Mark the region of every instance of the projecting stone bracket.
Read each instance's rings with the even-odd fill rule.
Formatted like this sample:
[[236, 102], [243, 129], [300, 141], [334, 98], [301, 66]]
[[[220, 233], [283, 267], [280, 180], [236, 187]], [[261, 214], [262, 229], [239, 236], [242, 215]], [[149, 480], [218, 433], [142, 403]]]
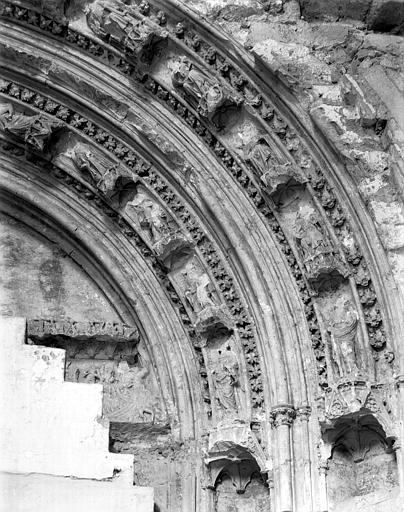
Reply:
[[168, 234], [159, 240], [153, 245], [153, 249], [157, 257], [166, 268], [170, 271], [176, 270], [184, 264], [188, 259], [192, 257], [193, 251], [193, 246], [187, 238], [182, 233], [175, 233], [171, 234]]
[[399, 437], [399, 428], [398, 419], [393, 415], [392, 411], [397, 410], [399, 397], [396, 383], [378, 384], [371, 382], [361, 375], [353, 375], [342, 379], [326, 391], [323, 403], [320, 407], [320, 422], [323, 432], [331, 431], [335, 429], [341, 421], [350, 420], [360, 421], [361, 417], [372, 416], [381, 425], [386, 439], [397, 440]]
[[199, 346], [206, 346], [212, 338], [229, 335], [233, 332], [234, 325], [230, 316], [224, 306], [208, 306], [198, 313], [196, 322], [195, 323], [195, 329], [199, 339]]
[[205, 459], [205, 463], [209, 469], [209, 482], [207, 487], [213, 490], [224, 475], [230, 478], [238, 494], [244, 493], [254, 474], [260, 474], [264, 482], [268, 479], [268, 474], [272, 472], [272, 463], [266, 456], [255, 435], [247, 425], [243, 422], [234, 422], [227, 426], [223, 425], [218, 429], [209, 434], [209, 444], [207, 457]]

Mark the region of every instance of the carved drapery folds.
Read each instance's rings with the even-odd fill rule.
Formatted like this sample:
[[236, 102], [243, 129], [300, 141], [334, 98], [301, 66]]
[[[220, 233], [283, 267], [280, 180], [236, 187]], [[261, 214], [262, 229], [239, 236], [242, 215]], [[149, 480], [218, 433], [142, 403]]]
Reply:
[[241, 105], [242, 101], [240, 97], [236, 95], [222, 83], [205, 75], [199, 70], [186, 58], [183, 57], [175, 64], [171, 77], [173, 86], [180, 91], [194, 107], [201, 116], [209, 120], [219, 130], [223, 129], [229, 119], [230, 114]]
[[98, 151], [93, 150], [90, 145], [79, 142], [66, 151], [66, 156], [72, 160], [76, 168], [92, 183], [104, 194], [109, 197], [113, 196], [115, 190], [115, 186], [119, 175], [119, 165]]
[[335, 305], [331, 311], [330, 317], [328, 321], [328, 328], [330, 344], [331, 360], [335, 368], [335, 373], [338, 378], [345, 378], [351, 375], [358, 373], [359, 350], [358, 343], [358, 314], [354, 306], [351, 301], [342, 296], [337, 299]]
[[186, 236], [181, 231], [178, 225], [173, 218], [152, 195], [139, 185], [136, 190], [133, 200], [128, 203], [126, 210], [128, 214], [137, 222], [141, 231], [150, 243], [156, 255], [168, 270], [172, 271], [182, 266], [192, 255], [192, 244]]
[[222, 305], [219, 295], [210, 277], [205, 270], [196, 256], [189, 260], [180, 272], [176, 274], [178, 285], [182, 290], [194, 317], [194, 321], [195, 329], [200, 338], [200, 345], [204, 346], [210, 339], [230, 334], [233, 326], [232, 320], [224, 305]]
[[294, 230], [296, 243], [306, 269], [306, 274], [309, 281], [318, 286], [321, 286], [321, 281], [330, 277], [335, 273], [346, 277], [347, 273], [339, 255], [334, 248], [330, 240], [328, 235], [322, 227], [323, 223], [318, 215], [314, 213], [305, 214], [299, 211], [295, 221]]
[[49, 145], [51, 139], [56, 132], [62, 128], [62, 123], [54, 120], [42, 114], [35, 114], [27, 115], [21, 112], [17, 112], [11, 103], [2, 103], [0, 106], [0, 128], [4, 131], [13, 135], [24, 142], [28, 148], [41, 152], [47, 152]]
[[280, 163], [275, 156], [270, 144], [269, 138], [265, 136], [260, 138], [257, 142], [250, 142], [244, 150], [246, 161], [252, 165], [264, 189], [269, 195], [273, 195], [277, 193], [283, 188], [294, 182], [299, 183], [303, 182], [303, 176], [298, 173], [291, 162]]
[[202, 349], [206, 362], [207, 370], [212, 386], [212, 394], [215, 400], [212, 406], [214, 417], [217, 425], [226, 426], [245, 420], [247, 417], [245, 402], [245, 388], [246, 384], [237, 343], [234, 334], [229, 338], [225, 337], [212, 339]]
[[159, 48], [163, 47], [167, 43], [168, 32], [161, 28], [150, 23], [145, 19], [141, 19], [137, 16], [137, 12], [132, 6], [117, 2], [107, 0], [88, 7], [87, 18], [88, 24], [92, 31], [99, 37], [112, 45], [124, 50], [129, 58], [134, 60], [137, 66], [139, 72], [145, 71], [152, 61]]

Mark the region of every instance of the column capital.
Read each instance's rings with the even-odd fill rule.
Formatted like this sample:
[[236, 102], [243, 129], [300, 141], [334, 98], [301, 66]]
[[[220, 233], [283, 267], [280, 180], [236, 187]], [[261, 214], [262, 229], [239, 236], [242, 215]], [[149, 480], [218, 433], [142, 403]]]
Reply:
[[308, 421], [309, 418], [311, 414], [311, 407], [308, 405], [303, 405], [296, 408], [296, 418], [299, 418], [297, 419]]
[[270, 421], [273, 428], [278, 428], [279, 426], [286, 425], [291, 426], [296, 416], [296, 410], [292, 405], [288, 404], [279, 404], [271, 409], [270, 414]]

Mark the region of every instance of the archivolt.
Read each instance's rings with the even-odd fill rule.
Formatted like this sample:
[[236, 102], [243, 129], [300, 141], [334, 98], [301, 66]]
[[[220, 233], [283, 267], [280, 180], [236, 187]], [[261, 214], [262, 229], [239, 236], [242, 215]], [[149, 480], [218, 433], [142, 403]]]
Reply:
[[[106, 217], [116, 221], [117, 237], [133, 237], [144, 247], [135, 249], [147, 262], [135, 261], [165, 293], [153, 307], [156, 324], [170, 325], [170, 337], [161, 336], [162, 354], [176, 337], [175, 328], [189, 337], [188, 346], [173, 364], [172, 372], [184, 357], [189, 382], [198, 370], [204, 391], [198, 392], [199, 404], [194, 411], [205, 409], [204, 425], [212, 425], [212, 394], [208, 395], [209, 380], [186, 297], [172, 281], [172, 272], [159, 263], [152, 247], [125, 212], [125, 205], [115, 201], [120, 184], [141, 184], [176, 223], [186, 237], [231, 319], [231, 329], [244, 360], [252, 406], [247, 417], [255, 423], [271, 418], [270, 409], [284, 403], [297, 408], [309, 402], [328, 385], [325, 351], [326, 328], [319, 317], [315, 298], [322, 286], [319, 276], [308, 265], [279, 207], [279, 194], [286, 193], [291, 183], [303, 189], [322, 224], [322, 232], [332, 250], [328, 267], [322, 271], [322, 278], [336, 273], [349, 284], [357, 308], [368, 370], [375, 373], [372, 351], [391, 350], [389, 339], [400, 339], [401, 325], [395, 296], [385, 297], [382, 284], [389, 270], [381, 249], [371, 241], [376, 239], [375, 230], [336, 157], [314, 131], [288, 91], [260, 63], [256, 63], [229, 39], [196, 19], [191, 12], [170, 1], [171, 15], [163, 11], [165, 2], [135, 3], [130, 9], [118, 3], [118, 15], [142, 26], [136, 39], [122, 21], [122, 35], [110, 34], [101, 24], [109, 12], [101, 2], [92, 14], [100, 23], [87, 25], [84, 16], [75, 21], [59, 20], [8, 4], [3, 11], [3, 20], [8, 32], [0, 37], [4, 55], [3, 100], [62, 123], [64, 133], [91, 148], [92, 153], [106, 155], [126, 180], [114, 183], [110, 190], [90, 180], [71, 163], [61, 163], [57, 142], [47, 151], [45, 168], [74, 187], [77, 197], [92, 193]], [[259, 163], [259, 157], [278, 172], [278, 183], [267, 181]], [[109, 248], [124, 266], [132, 259], [130, 248], [125, 253]], [[201, 84], [185, 87], [187, 69], [194, 71]], [[312, 361], [316, 361], [318, 388], [309, 388], [306, 377], [314, 375]], [[153, 322], [150, 317], [146, 320], [137, 312], [147, 338]], [[16, 60], [24, 70], [16, 71]], [[167, 307], [168, 297], [176, 305]], [[191, 360], [199, 360], [199, 371]], [[123, 292], [132, 298], [133, 290]], [[53, 168], [63, 166], [61, 174]]]

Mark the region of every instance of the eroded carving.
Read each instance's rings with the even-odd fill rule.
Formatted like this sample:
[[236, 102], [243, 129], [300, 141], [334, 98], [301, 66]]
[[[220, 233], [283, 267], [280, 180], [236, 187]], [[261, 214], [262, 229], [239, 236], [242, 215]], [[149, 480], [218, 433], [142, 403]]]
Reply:
[[217, 129], [223, 129], [226, 124], [230, 112], [241, 105], [241, 98], [233, 93], [218, 81], [214, 81], [206, 76], [200, 71], [186, 58], [182, 58], [176, 65], [172, 73], [172, 82], [174, 87], [182, 91], [186, 97], [197, 110], [200, 115], [210, 120]]
[[272, 468], [271, 463], [265, 455], [255, 435], [244, 422], [236, 422], [230, 426], [226, 426], [209, 433], [209, 439], [208, 456], [205, 460], [205, 464], [208, 466], [210, 475], [209, 487], [214, 490], [225, 475], [230, 478], [237, 493], [241, 494], [245, 492], [247, 486], [250, 482], [253, 475], [256, 473], [262, 477], [271, 472]]
[[109, 361], [93, 359], [74, 359], [67, 362], [65, 379], [73, 382], [98, 383], [103, 385], [103, 413], [110, 421], [134, 423], [151, 422], [161, 422], [165, 419], [160, 403], [158, 391], [147, 366], [129, 366], [127, 360], [117, 361]]
[[[210, 369], [214, 383], [214, 390], [216, 399], [216, 403], [220, 420], [230, 420], [238, 416], [240, 411], [240, 401], [237, 395], [240, 390], [241, 385], [240, 378], [240, 369], [236, 354], [232, 350], [229, 344], [227, 346], [215, 351], [215, 356]], [[211, 353], [211, 360], [214, 358]]]
[[54, 134], [62, 127], [62, 123], [56, 121], [41, 114], [33, 115], [26, 115], [20, 112], [16, 112], [11, 102], [4, 104], [0, 104], [0, 126], [3, 131], [10, 133], [22, 140], [30, 147], [41, 152], [46, 152], [49, 148], [50, 141]]
[[270, 418], [271, 424], [273, 428], [277, 428], [281, 426], [291, 426], [293, 422], [296, 417], [296, 411], [294, 407], [288, 404], [283, 404], [272, 408], [270, 412]]
[[332, 360], [335, 364], [337, 371], [339, 377], [345, 377], [351, 374], [358, 372], [357, 361], [357, 343], [358, 315], [356, 310], [351, 301], [343, 297], [339, 297], [330, 315], [329, 324], [330, 341], [332, 357]]
[[32, 319], [27, 321], [27, 337], [33, 340], [44, 342], [47, 338], [62, 339], [72, 339], [78, 342], [83, 341], [88, 341], [96, 339], [100, 341], [129, 342], [138, 342], [140, 338], [137, 327], [119, 323], [103, 322], [82, 322], [63, 320]]
[[187, 264], [181, 275], [184, 292], [190, 306], [195, 315], [195, 326], [196, 330], [201, 336], [205, 344], [208, 339], [216, 337], [224, 333], [230, 333], [232, 327], [232, 323], [228, 313], [224, 306], [220, 304], [219, 296], [208, 275], [195, 258]]
[[158, 47], [165, 45], [168, 36], [168, 32], [156, 26], [154, 26], [145, 19], [141, 20], [136, 17], [136, 11], [132, 6], [107, 0], [89, 7], [87, 14], [87, 21], [90, 28], [96, 35], [123, 50], [128, 54], [128, 56], [136, 61], [140, 68], [143, 68], [150, 65], [154, 57], [158, 51]]
[[323, 229], [321, 220], [317, 214], [313, 212], [306, 215], [299, 212], [296, 218], [294, 226], [295, 240], [305, 266], [308, 280], [315, 284], [316, 282], [320, 285], [321, 279], [325, 276], [331, 276], [336, 273], [342, 276], [346, 276], [347, 272], [342, 262], [340, 257], [335, 250], [327, 234]]
[[152, 245], [152, 247], [160, 261], [170, 270], [174, 270], [182, 265], [192, 255], [192, 244], [180, 230], [177, 224], [174, 220], [159, 203], [140, 187], [139, 188], [133, 200], [128, 205], [128, 209], [134, 212], [140, 227]]
[[119, 164], [115, 163], [100, 152], [93, 149], [87, 144], [79, 142], [66, 151], [66, 156], [72, 160], [76, 167], [85, 177], [89, 177], [91, 182], [107, 196], [111, 196], [114, 192], [116, 183], [119, 176]]
[[246, 160], [252, 164], [266, 191], [271, 195], [279, 191], [280, 188], [288, 185], [293, 180], [296, 182], [303, 182], [302, 176], [299, 175], [290, 162], [280, 163], [276, 158], [269, 142], [266, 137], [262, 137], [255, 143], [249, 143], [245, 150], [246, 156]]

